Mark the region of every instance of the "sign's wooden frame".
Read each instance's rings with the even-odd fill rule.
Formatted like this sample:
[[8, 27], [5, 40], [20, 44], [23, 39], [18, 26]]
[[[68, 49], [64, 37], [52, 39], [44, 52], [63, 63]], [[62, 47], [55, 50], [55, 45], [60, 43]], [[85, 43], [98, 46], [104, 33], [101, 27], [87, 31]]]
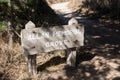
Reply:
[[25, 26], [25, 30], [24, 28], [21, 32], [21, 43], [23, 54], [26, 56], [27, 60], [28, 68], [29, 72], [35, 75], [37, 73], [36, 64], [36, 55], [39, 53], [46, 53], [57, 50], [66, 50], [68, 55], [67, 62], [67, 64], [71, 66], [75, 66], [76, 60], [76, 50], [72, 50], [71, 48], [76, 48], [84, 45], [84, 27], [81, 25], [79, 25], [76, 19], [72, 18], [68, 23], [69, 23], [68, 25], [58, 26], [51, 27], [46, 29], [44, 28], [36, 28], [34, 22], [33, 24], [30, 20]]

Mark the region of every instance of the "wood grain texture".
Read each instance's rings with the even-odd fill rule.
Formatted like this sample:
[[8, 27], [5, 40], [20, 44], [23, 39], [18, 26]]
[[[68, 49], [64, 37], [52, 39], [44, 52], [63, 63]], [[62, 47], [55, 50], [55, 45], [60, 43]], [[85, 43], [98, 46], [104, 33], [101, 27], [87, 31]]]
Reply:
[[28, 55], [32, 55], [45, 52], [45, 53], [50, 52], [56, 50], [62, 50], [75, 47], [79, 47], [84, 45], [84, 28], [83, 26], [75, 25], [65, 25], [63, 26], [56, 26], [49, 28], [39, 28], [27, 29], [23, 29], [21, 32], [21, 41], [23, 52], [24, 53]]

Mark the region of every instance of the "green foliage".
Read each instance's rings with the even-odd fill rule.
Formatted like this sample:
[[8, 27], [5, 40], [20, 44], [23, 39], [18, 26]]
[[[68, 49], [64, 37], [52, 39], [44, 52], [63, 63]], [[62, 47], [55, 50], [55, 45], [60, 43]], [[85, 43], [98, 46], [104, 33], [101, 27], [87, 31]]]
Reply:
[[3, 31], [7, 29], [7, 24], [4, 22], [0, 22], [0, 31]]
[[[1, 4], [0, 2], [0, 21], [10, 21], [12, 19], [14, 27], [15, 29], [17, 25], [20, 29], [23, 28], [26, 23], [30, 20], [34, 22], [37, 26], [40, 26], [47, 23], [48, 25], [48, 23], [51, 24], [55, 24], [55, 23], [57, 20], [58, 19], [59, 20], [57, 16], [54, 12], [47, 4], [45, 0], [13, 0], [10, 2], [11, 6], [10, 8], [7, 2], [8, 1], [9, 3], [9, 0], [0, 0]], [[6, 2], [7, 3], [2, 3], [2, 2]], [[52, 21], [51, 19], [52, 17]], [[56, 19], [54, 19], [55, 17]], [[53, 21], [54, 20], [56, 21]]]
[[29, 4], [33, 4], [37, 1], [32, 0], [28, 0], [27, 3]]
[[11, 0], [0, 0], [0, 3], [6, 3], [10, 1]]

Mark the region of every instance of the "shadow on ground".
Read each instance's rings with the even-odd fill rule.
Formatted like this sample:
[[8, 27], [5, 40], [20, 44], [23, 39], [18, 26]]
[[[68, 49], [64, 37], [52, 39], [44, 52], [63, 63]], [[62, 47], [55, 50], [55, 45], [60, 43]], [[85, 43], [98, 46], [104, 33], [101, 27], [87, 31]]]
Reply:
[[[78, 23], [81, 24], [85, 26], [85, 46], [84, 46], [78, 51], [77, 60], [77, 66], [76, 68], [72, 68], [67, 66], [62, 70], [61, 70], [58, 72], [54, 72], [56, 77], [55, 78], [51, 76], [48, 77], [47, 80], [111, 80], [109, 79], [115, 80], [119, 80], [120, 78], [120, 36], [119, 38], [120, 30], [120, 24], [115, 24], [109, 21], [92, 20], [87, 18], [78, 18], [76, 19], [80, 22]], [[55, 58], [54, 58], [44, 64], [39, 66], [38, 69], [38, 71], [42, 71], [45, 70], [46, 67], [56, 65], [63, 63], [65, 63], [66, 59], [67, 58], [63, 58], [57, 57]], [[59, 75], [59, 72], [63, 73], [63, 76]], [[68, 19], [65, 19], [67, 24], [67, 21], [71, 18], [66, 18]], [[48, 72], [48, 74], [53, 74], [53, 72]], [[75, 13], [74, 13], [75, 14], [73, 17], [79, 14]], [[49, 64], [54, 63], [51, 65]], [[66, 13], [65, 15], [67, 15]]]

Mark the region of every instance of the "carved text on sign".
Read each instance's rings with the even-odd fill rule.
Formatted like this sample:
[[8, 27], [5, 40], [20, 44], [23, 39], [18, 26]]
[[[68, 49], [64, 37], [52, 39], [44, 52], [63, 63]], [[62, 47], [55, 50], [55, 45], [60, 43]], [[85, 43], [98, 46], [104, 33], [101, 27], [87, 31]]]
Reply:
[[78, 35], [82, 33], [77, 29], [75, 29], [71, 30], [59, 31], [53, 32], [52, 35], [48, 32], [44, 32], [40, 34], [40, 33], [35, 34], [33, 31], [33, 34], [28, 35], [28, 40], [38, 39], [43, 38], [47, 37], [46, 38], [54, 37], [58, 36], [56, 37], [62, 37], [62, 35], [69, 36], [75, 34], [73, 35]]
[[62, 26], [57, 26], [49, 28], [37, 28], [27, 29], [23, 29], [21, 32], [21, 36], [22, 36], [21, 38], [22, 48], [25, 48], [22, 50], [26, 50], [29, 51], [30, 56], [31, 55], [39, 53], [48, 52], [56, 50], [60, 50], [76, 47], [83, 46], [84, 44], [84, 28], [83, 26], [69, 25], [64, 25]]

